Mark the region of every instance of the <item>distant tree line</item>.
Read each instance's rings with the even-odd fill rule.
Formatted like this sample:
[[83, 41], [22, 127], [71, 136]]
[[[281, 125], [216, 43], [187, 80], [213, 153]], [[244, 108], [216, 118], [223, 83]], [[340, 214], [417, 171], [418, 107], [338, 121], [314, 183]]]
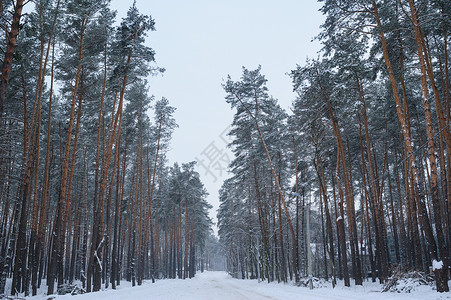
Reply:
[[[296, 67], [290, 73], [296, 98], [289, 113], [285, 112], [270, 95], [260, 68], [253, 70], [243, 69], [242, 77], [236, 82], [229, 77], [224, 85], [226, 100], [236, 111], [229, 134], [233, 139], [230, 145], [235, 157], [229, 167], [232, 176], [225, 181], [220, 191], [219, 236], [227, 255], [227, 269], [235, 277], [275, 281], [300, 280], [307, 275], [308, 249], [313, 247], [314, 275], [334, 280], [337, 276], [349, 287], [351, 277], [357, 286], [369, 277], [385, 282], [394, 271], [420, 270], [434, 275], [438, 292], [448, 291], [451, 243], [451, 161], [449, 49], [451, 22], [451, 5], [449, 1], [412, 0], [394, 1], [348, 1], [322, 0], [321, 11], [326, 17], [318, 38], [322, 43], [321, 57]], [[311, 212], [311, 243], [306, 242], [306, 211]]]
[[[158, 100], [149, 95], [147, 77], [165, 71], [155, 64], [155, 51], [144, 43], [146, 35], [155, 29], [154, 19], [140, 13], [134, 3], [118, 26], [114, 25], [117, 13], [110, 8], [110, 0], [76, 0], [72, 1], [44, 0], [29, 2], [17, 0], [1, 2], [2, 48], [2, 62], [0, 92], [0, 295], [21, 293], [35, 295], [45, 279], [48, 295], [78, 279], [87, 292], [119, 285], [122, 278], [140, 286], [144, 279], [169, 278], [192, 278], [197, 270], [202, 270], [217, 258], [206, 249], [207, 242], [213, 250], [216, 241], [212, 235], [208, 211], [211, 207], [206, 201], [207, 193], [192, 162], [168, 167], [166, 156], [172, 132], [177, 126], [173, 117], [174, 109], [165, 98]], [[27, 14], [23, 15], [23, 6], [34, 4]], [[10, 291], [5, 290], [8, 278], [12, 278]]]

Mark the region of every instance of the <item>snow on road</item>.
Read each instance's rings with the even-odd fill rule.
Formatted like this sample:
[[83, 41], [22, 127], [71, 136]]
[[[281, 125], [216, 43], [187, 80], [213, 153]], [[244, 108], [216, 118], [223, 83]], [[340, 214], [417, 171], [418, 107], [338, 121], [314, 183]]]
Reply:
[[118, 290], [109, 290], [74, 296], [67, 295], [63, 296], [39, 296], [27, 298], [32, 300], [43, 299], [68, 300], [137, 300], [141, 299], [172, 300], [248, 300], [273, 299], [288, 300], [292, 299], [313, 300], [323, 299], [328, 300], [355, 300], [359, 299], [370, 300], [387, 300], [391, 299], [402, 300], [438, 300], [451, 299], [451, 293], [439, 294], [426, 286], [409, 294], [385, 293], [380, 292], [380, 285], [367, 283], [363, 286], [346, 288], [341, 285], [334, 289], [327, 287], [310, 290], [304, 287], [297, 287], [290, 284], [283, 284], [260, 282], [256, 280], [240, 280], [232, 278], [224, 272], [205, 272], [192, 279], [181, 280], [177, 279], [171, 280], [160, 280], [153, 284], [145, 281], [142, 286], [130, 287], [125, 281]]

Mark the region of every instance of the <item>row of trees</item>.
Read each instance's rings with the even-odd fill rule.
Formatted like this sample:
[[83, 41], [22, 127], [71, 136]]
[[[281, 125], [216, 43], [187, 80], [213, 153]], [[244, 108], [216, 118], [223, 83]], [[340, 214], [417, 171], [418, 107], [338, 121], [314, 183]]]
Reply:
[[[168, 167], [165, 155], [172, 132], [177, 126], [173, 117], [174, 109], [165, 98], [158, 100], [149, 95], [146, 77], [165, 71], [155, 64], [155, 52], [145, 44], [145, 36], [156, 28], [153, 18], [140, 13], [134, 3], [118, 26], [114, 26], [115, 14], [108, 0], [77, 0], [71, 1], [49, 0], [35, 1], [35, 8], [22, 17], [23, 1], [4, 1], [1, 12], [4, 52], [0, 93], [0, 294], [36, 293], [45, 278], [49, 294], [55, 293], [55, 282], [60, 287], [79, 279], [87, 291], [99, 291], [102, 286], [115, 288], [124, 278], [140, 285], [145, 278], [190, 278], [206, 264], [205, 242], [212, 239], [208, 211], [211, 207], [206, 201], [207, 194], [192, 163]], [[6, 280], [12, 276], [10, 292], [5, 290]]]
[[[293, 102], [291, 114], [284, 112], [269, 94], [264, 77], [259, 70], [244, 70], [240, 81], [229, 80], [223, 85], [227, 101], [236, 111], [230, 135], [235, 139], [231, 144], [235, 157], [230, 166], [232, 177], [225, 181], [220, 191], [219, 236], [227, 252], [227, 269], [236, 276], [284, 281], [293, 278], [297, 281], [307, 274], [307, 258], [311, 247], [315, 251], [316, 275], [334, 279], [337, 275], [349, 287], [351, 276], [359, 286], [368, 276], [384, 282], [395, 268], [402, 271], [413, 270], [434, 271], [438, 292], [449, 291], [448, 282], [451, 248], [451, 198], [450, 71], [448, 50], [451, 7], [448, 1], [407, 0], [403, 1], [347, 1], [325, 0], [321, 11], [327, 16], [318, 39], [323, 43], [322, 59], [307, 61], [306, 66], [298, 66], [290, 74], [297, 97]], [[305, 215], [312, 207], [311, 244], [306, 243]]]

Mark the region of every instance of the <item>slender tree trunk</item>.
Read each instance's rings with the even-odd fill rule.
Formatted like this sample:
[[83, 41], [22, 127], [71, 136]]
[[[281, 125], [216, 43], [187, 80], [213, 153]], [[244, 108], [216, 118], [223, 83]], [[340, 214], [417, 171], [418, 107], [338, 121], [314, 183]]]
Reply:
[[188, 269], [188, 265], [189, 237], [189, 224], [188, 205], [188, 199], [189, 198], [185, 197], [185, 224], [184, 243], [184, 268], [183, 279], [187, 278], [189, 274]]
[[[104, 153], [103, 163], [103, 170], [100, 182], [99, 199], [93, 224], [93, 235], [91, 255], [90, 256], [88, 266], [93, 266], [93, 291], [99, 291], [101, 287], [101, 272], [102, 268], [101, 263], [101, 252], [103, 244], [103, 233], [104, 235], [103, 220], [104, 194], [107, 182], [108, 174], [112, 152], [114, 139], [117, 131], [120, 135], [121, 127], [121, 122], [119, 122], [119, 117], [122, 122], [122, 114], [125, 90], [126, 90], [128, 75], [128, 71], [132, 57], [133, 47], [131, 47], [125, 65], [124, 76], [123, 76], [119, 99], [119, 103], [114, 117], [112, 120], [107, 146]], [[142, 29], [142, 27], [136, 29], [132, 44], [134, 46], [139, 33]], [[132, 241], [136, 241], [134, 237]]]
[[[324, 198], [324, 203], [326, 219], [326, 229], [327, 239], [329, 243], [329, 249], [326, 244], [324, 249], [327, 249], [327, 253], [330, 261], [332, 273], [332, 278], [333, 276], [332, 283], [333, 287], [335, 287], [336, 281], [334, 254], [334, 247], [333, 238], [332, 223], [330, 215], [326, 185], [324, 170], [323, 165], [321, 158], [317, 154], [317, 158], [319, 169], [316, 166], [317, 173], [320, 183], [320, 187], [322, 191], [322, 194]], [[327, 276], [327, 266], [326, 268], [326, 278]]]
[[336, 220], [335, 225], [336, 223], [337, 240], [337, 244], [338, 264], [338, 273], [339, 279], [343, 279], [342, 261], [341, 242], [340, 228], [340, 224], [339, 220], [341, 215], [339, 217], [337, 206], [336, 196], [335, 187], [335, 183], [333, 173], [331, 177], [332, 179], [333, 198], [334, 200], [334, 208]]
[[[160, 147], [160, 143], [162, 126], [163, 120], [159, 120], [159, 125], [157, 143], [157, 147], [155, 156], [153, 172], [151, 186], [150, 183], [150, 178], [148, 180], [148, 207], [146, 217], [146, 226], [145, 230], [144, 243], [146, 244], [148, 240], [148, 234], [150, 229], [151, 237], [152, 269], [151, 274], [152, 282], [154, 282], [155, 262], [155, 255], [153, 231], [152, 220], [152, 206], [153, 194], [155, 185], [155, 181], [157, 169], [158, 158]], [[148, 151], [147, 150], [148, 171], [148, 177], [150, 177], [150, 167], [150, 163], [148, 155]]]
[[[436, 252], [436, 244], [431, 225], [429, 224], [428, 219], [423, 216], [424, 220], [426, 238], [428, 242], [433, 260], [439, 260], [439, 256], [444, 264], [442, 268], [435, 270], [437, 289], [438, 292], [449, 292], [448, 281], [448, 272], [446, 271], [449, 263], [445, 240], [442, 227], [442, 221], [440, 203], [438, 191], [438, 181], [434, 139], [431, 110], [428, 98], [427, 73], [433, 88], [437, 113], [440, 126], [443, 130], [448, 147], [448, 154], [451, 149], [451, 136], [448, 128], [445, 123], [439, 94], [435, 84], [433, 73], [429, 63], [427, 55], [423, 56], [423, 50], [426, 54], [427, 48], [423, 46], [424, 42], [422, 36], [415, 5], [413, 0], [409, 0], [409, 4], [411, 13], [411, 19], [414, 29], [417, 50], [422, 76], [421, 75], [422, 96], [426, 122], [426, 129], [428, 140], [429, 163], [431, 168], [431, 195], [435, 220], [435, 225], [439, 254], [438, 256]], [[426, 212], [426, 208], [422, 208], [422, 215]], [[427, 72], [426, 67], [428, 66], [430, 71]]]
[[[405, 117], [401, 109], [401, 102], [399, 98], [396, 81], [388, 54], [388, 49], [381, 23], [376, 2], [373, 0], [373, 10], [376, 20], [382, 46], [384, 58], [389, 75], [396, 104], [396, 109], [399, 121], [400, 121], [408, 158], [410, 163], [410, 168], [413, 175], [414, 183], [418, 190], [418, 194], [417, 203], [421, 211], [420, 215], [421, 219], [420, 223], [425, 234], [429, 246], [429, 250], [434, 258], [437, 259], [437, 248], [432, 231], [432, 227], [429, 220], [426, 207], [424, 201], [424, 192], [415, 163], [415, 158], [410, 135], [407, 129]], [[438, 277], [436, 281], [438, 291], [441, 292], [449, 290], [446, 277], [440, 273], [443, 273], [441, 268], [437, 273]], [[430, 113], [430, 109], [428, 109], [427, 99], [425, 95], [426, 92], [423, 86], [423, 102], [425, 106], [426, 119]], [[431, 157], [433, 150], [436, 155], [433, 146], [433, 140], [431, 137], [428, 146]], [[422, 48], [418, 45], [419, 52], [420, 57], [422, 54]], [[416, 33], [416, 40], [417, 36], [418, 27], [414, 26]], [[424, 87], [424, 74], [422, 75], [422, 84]], [[414, 24], [418, 24], [416, 20], [413, 20]], [[412, 5], [409, 0], [409, 3], [412, 10]], [[421, 64], [423, 69], [425, 67]]]
[[[243, 103], [241, 98], [237, 98], [241, 103], [245, 107], [248, 114], [254, 121], [257, 129], [260, 140], [265, 151], [266, 156], [271, 170], [271, 173], [278, 190], [279, 196], [282, 202], [290, 231], [292, 240], [292, 244], [295, 245], [296, 243], [296, 238], [294, 230], [286, 203], [282, 190], [273, 166], [272, 161], [270, 156], [259, 125], [257, 119], [247, 108]], [[295, 266], [296, 262], [295, 259], [291, 262]], [[255, 97], [256, 104], [258, 103], [258, 99]], [[292, 251], [294, 251], [295, 247], [292, 247]], [[295, 256], [293, 254], [293, 259]], [[297, 271], [295, 269], [295, 274]]]
[[390, 201], [391, 211], [392, 223], [393, 227], [392, 232], [393, 230], [394, 245], [396, 257], [396, 263], [398, 266], [401, 260], [400, 257], [399, 241], [398, 232], [397, 218], [397, 214], [395, 214], [395, 207], [393, 197], [392, 186], [390, 173], [389, 171], [388, 178], [388, 182]]
[[[366, 219], [366, 223], [368, 243], [368, 247], [367, 251], [368, 251], [371, 269], [372, 282], [376, 282], [376, 271], [375, 262], [373, 256], [372, 242], [371, 231], [368, 200], [369, 196], [368, 189], [369, 184], [367, 184], [365, 163], [363, 146], [362, 131], [360, 119], [360, 115], [358, 115], [359, 121], [359, 129], [360, 145], [362, 165], [362, 184], [363, 184], [366, 213], [365, 217]], [[363, 215], [363, 210], [362, 213]]]
[[[358, 255], [358, 244], [357, 229], [355, 215], [355, 210], [353, 194], [351, 185], [350, 170], [348, 173], [348, 170], [343, 143], [338, 123], [334, 115], [328, 96], [321, 83], [319, 76], [319, 72], [317, 70], [317, 78], [320, 89], [329, 111], [332, 123], [334, 129], [334, 133], [337, 143], [338, 158], [342, 160], [341, 164], [342, 166], [343, 177], [345, 186], [345, 195], [348, 218], [350, 239], [351, 257], [355, 282], [356, 285], [362, 285], [362, 278], [360, 262]], [[337, 176], [337, 183], [340, 184], [339, 179]], [[339, 190], [340, 192], [340, 185]]]
[[66, 190], [68, 186], [67, 182], [69, 161], [69, 157], [73, 124], [74, 122], [75, 104], [76, 102], [81, 74], [83, 53], [83, 49], [84, 31], [88, 23], [88, 19], [84, 19], [82, 22], [82, 28], [80, 33], [78, 65], [76, 75], [74, 87], [72, 94], [72, 99], [69, 124], [64, 153], [62, 165], [62, 174], [60, 188], [60, 193], [57, 206], [57, 222], [55, 228], [55, 235], [53, 241], [53, 250], [51, 254], [51, 262], [49, 266], [49, 270], [47, 282], [48, 288], [47, 294], [53, 294], [54, 290], [54, 281], [56, 274], [58, 261], [62, 259], [62, 250], [65, 231], [65, 219], [63, 214], [66, 210]]
[[139, 208], [139, 213], [138, 236], [138, 255], [137, 278], [137, 284], [142, 286], [142, 282], [144, 273], [144, 259], [145, 245], [143, 242], [143, 222], [148, 222], [147, 218], [145, 218], [143, 198], [143, 148], [142, 117], [142, 102], [140, 108], [138, 126], [139, 127], [138, 134], [138, 143], [137, 164], [138, 168], [137, 172], [138, 184], [137, 190], [138, 194]]
[[[262, 205], [262, 199], [261, 197], [257, 170], [255, 158], [254, 159], [253, 165], [254, 175], [254, 180], [257, 203], [260, 228], [262, 235], [264, 254], [264, 259], [263, 257], [264, 264], [264, 271], [266, 272], [262, 273], [262, 280], [264, 280], [266, 276], [269, 282], [269, 270], [268, 272], [269, 264], [269, 255], [268, 250], [269, 252], [268, 240], [267, 227], [265, 223], [265, 216], [263, 212]], [[265, 277], [263, 277], [263, 274], [265, 274]]]
[[349, 273], [347, 263], [347, 250], [345, 233], [344, 224], [344, 200], [343, 189], [342, 191], [339, 175], [341, 155], [339, 150], [337, 156], [337, 163], [336, 176], [338, 190], [339, 192], [340, 200], [339, 204], [340, 214], [337, 218], [338, 227], [339, 231], [339, 236], [342, 258], [343, 273], [344, 277], [344, 282], [345, 286], [350, 286]]
[[[121, 182], [120, 177], [120, 167], [118, 167], [116, 176], [115, 199], [115, 204], [114, 221], [113, 232], [111, 264], [111, 279], [112, 289], [116, 289], [116, 282], [119, 278], [118, 259], [118, 231], [120, 230], [119, 225], [119, 220], [121, 211], [122, 203], [119, 192]], [[120, 155], [121, 141], [121, 137], [119, 134], [117, 138], [116, 154], [117, 158], [116, 158], [118, 166], [120, 165]], [[125, 164], [122, 169], [125, 174]], [[125, 163], [125, 156], [122, 162]]]
[[[398, 204], [396, 209], [400, 208], [399, 209], [399, 218], [401, 242], [401, 252], [400, 250], [401, 258], [401, 269], [404, 270], [406, 266], [407, 255], [408, 253], [407, 239], [406, 228], [404, 220], [404, 209], [402, 203], [401, 186], [401, 182], [398, 168], [398, 164], [395, 164], [394, 173], [396, 182], [398, 198]], [[397, 147], [395, 145], [395, 161], [398, 161]]]
[[300, 275], [299, 273], [300, 269], [299, 254], [299, 238], [300, 240], [299, 233], [299, 200], [300, 196], [299, 191], [298, 165], [298, 160], [296, 148], [296, 144], [293, 135], [293, 150], [295, 166], [295, 180], [296, 202], [296, 234], [295, 243], [293, 246], [295, 249], [294, 253], [295, 263], [295, 280], [296, 284], [298, 284], [300, 279]]

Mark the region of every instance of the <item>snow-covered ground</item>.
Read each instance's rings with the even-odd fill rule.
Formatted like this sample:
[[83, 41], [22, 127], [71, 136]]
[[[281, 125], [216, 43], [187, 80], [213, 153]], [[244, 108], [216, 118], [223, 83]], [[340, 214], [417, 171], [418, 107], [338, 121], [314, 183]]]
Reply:
[[381, 285], [365, 282], [363, 286], [353, 286], [349, 288], [343, 287], [342, 283], [333, 289], [327, 285], [323, 287], [311, 290], [304, 287], [297, 287], [290, 284], [284, 284], [260, 282], [256, 280], [240, 280], [232, 278], [224, 272], [203, 272], [192, 279], [182, 280], [160, 280], [153, 284], [149, 281], [144, 282], [142, 286], [131, 287], [129, 283], [124, 282], [118, 290], [109, 290], [73, 296], [69, 295], [61, 296], [46, 296], [42, 295], [26, 298], [31, 300], [44, 299], [67, 300], [134, 300], [145, 299], [168, 300], [194, 300], [236, 300], [273, 299], [288, 300], [292, 299], [313, 300], [323, 299], [328, 300], [354, 300], [358, 299], [371, 300], [389, 300], [393, 299], [400, 300], [438, 300], [451, 299], [451, 293], [439, 294], [428, 286], [421, 286], [416, 288], [410, 293], [381, 293]]

